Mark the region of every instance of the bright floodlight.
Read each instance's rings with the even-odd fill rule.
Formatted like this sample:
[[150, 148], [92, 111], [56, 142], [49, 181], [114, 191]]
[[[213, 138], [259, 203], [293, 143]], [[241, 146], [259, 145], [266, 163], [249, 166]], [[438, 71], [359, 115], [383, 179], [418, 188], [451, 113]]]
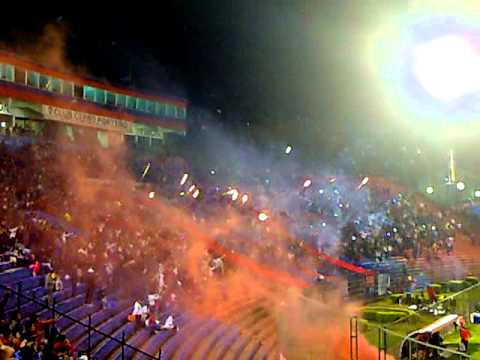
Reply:
[[290, 145], [288, 145], [285, 150], [285, 154], [287, 154], [287, 155], [291, 153], [292, 149], [292, 146]]
[[148, 195], [149, 199], [153, 199], [155, 195], [156, 194], [152, 191], [151, 193], [150, 191]]
[[426, 193], [428, 194], [432, 194], [434, 191], [433, 187], [432, 186], [428, 186], [426, 189]]
[[475, 190], [474, 195], [475, 198], [480, 198], [480, 190]]
[[468, 40], [456, 35], [447, 35], [419, 45], [415, 48], [413, 70], [414, 74], [421, 85], [430, 95], [441, 100], [448, 101], [454, 100], [468, 94], [480, 89], [480, 57]]
[[463, 191], [465, 188], [465, 183], [461, 182], [463, 181], [458, 181], [460, 182], [457, 182], [456, 186], [458, 191]]

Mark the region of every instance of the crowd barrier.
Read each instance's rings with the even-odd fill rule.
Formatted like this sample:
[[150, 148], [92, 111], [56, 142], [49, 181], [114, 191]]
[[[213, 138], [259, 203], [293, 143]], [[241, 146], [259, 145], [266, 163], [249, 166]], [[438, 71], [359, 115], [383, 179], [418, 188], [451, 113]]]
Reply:
[[[161, 350], [160, 348], [158, 357], [145, 352], [127, 343], [125, 333], [122, 332], [121, 338], [119, 339], [108, 334], [92, 326], [92, 315], [89, 313], [87, 324], [61, 311], [56, 308], [57, 304], [56, 304], [55, 298], [49, 306], [48, 300], [40, 301], [31, 296], [24, 294], [22, 287], [22, 283], [19, 281], [15, 287], [0, 284], [0, 288], [4, 291], [8, 291], [16, 297], [16, 310], [20, 312], [25, 300], [32, 303], [37, 313], [46, 310], [51, 312], [51, 318], [57, 319], [62, 318], [68, 319], [69, 322], [76, 324], [87, 330], [86, 345], [86, 350], [88, 358], [91, 359], [93, 339], [94, 337], [97, 344], [105, 340], [113, 341], [121, 350], [121, 359], [124, 360], [128, 358], [133, 354], [137, 354], [147, 359], [157, 360], [161, 360]], [[130, 355], [126, 356], [128, 352]]]
[[414, 286], [418, 289], [425, 289], [429, 284], [464, 278], [469, 275], [480, 276], [480, 259], [469, 256], [451, 256], [433, 259], [429, 259], [421, 258], [408, 262], [403, 258], [394, 258], [389, 260], [390, 266], [385, 266], [380, 269], [373, 269], [377, 272], [373, 275], [368, 276], [353, 274], [347, 275], [348, 285], [348, 297], [356, 299], [361, 298], [371, 298], [385, 295], [388, 291], [394, 293], [403, 292], [411, 288], [413, 278], [415, 282]]

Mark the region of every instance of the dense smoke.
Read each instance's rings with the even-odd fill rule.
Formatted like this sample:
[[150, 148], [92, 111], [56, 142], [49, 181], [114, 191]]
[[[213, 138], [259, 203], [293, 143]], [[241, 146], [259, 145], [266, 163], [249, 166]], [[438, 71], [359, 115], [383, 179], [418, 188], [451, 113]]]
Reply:
[[[301, 209], [298, 198], [303, 186], [300, 175], [288, 176], [288, 169], [275, 169], [275, 162], [267, 160], [254, 151], [249, 158], [242, 149], [230, 148], [243, 161], [234, 163], [257, 172], [267, 166], [271, 169], [270, 176], [272, 184], [266, 192], [262, 186], [249, 187], [240, 181], [234, 185], [241, 189], [246, 188], [252, 200], [251, 208], [267, 209], [272, 216], [266, 224], [259, 223], [253, 212], [246, 216], [230, 202], [213, 203], [209, 213], [192, 211], [202, 200], [165, 197], [154, 187], [139, 187], [135, 184], [140, 174], [132, 174], [127, 161], [127, 149], [123, 145], [113, 149], [99, 149], [88, 156], [95, 161], [95, 172], [101, 174], [101, 181], [91, 179], [82, 155], [59, 154], [56, 162], [51, 164], [65, 180], [65, 192], [69, 197], [65, 201], [72, 224], [81, 231], [82, 236], [69, 238], [66, 247], [70, 260], [82, 258], [82, 250], [89, 249], [90, 239], [105, 233], [105, 241], [112, 243], [119, 242], [119, 247], [131, 247], [128, 263], [135, 270], [127, 276], [144, 277], [146, 285], [153, 286], [159, 262], [165, 265], [172, 260], [171, 267], [178, 269], [177, 283], [168, 291], [167, 302], [174, 294], [176, 301], [201, 314], [213, 316], [236, 304], [258, 299], [271, 305], [265, 308], [276, 309], [269, 315], [279, 331], [279, 349], [290, 358], [295, 358], [295, 344], [312, 350], [317, 358], [336, 359], [340, 356], [325, 340], [332, 331], [336, 333], [338, 344], [348, 352], [348, 318], [357, 312], [357, 307], [344, 303], [342, 290], [328, 290], [328, 295], [305, 302], [302, 289], [310, 287], [318, 261], [314, 256], [305, 257], [292, 264], [284, 241], [303, 235], [298, 229], [309, 228], [303, 223], [308, 220], [296, 215]], [[209, 260], [223, 255], [227, 269], [222, 277], [210, 277], [208, 269]], [[109, 261], [107, 253], [98, 253], [92, 248], [95, 255], [79, 260], [100, 269]], [[120, 221], [122, 232], [128, 232], [131, 238], [120, 235], [115, 241], [104, 229], [99, 235], [99, 228], [113, 226]], [[124, 280], [121, 289], [126, 296], [138, 293], [137, 283]], [[330, 248], [334, 251], [338, 233], [328, 227], [325, 231]], [[367, 189], [362, 193], [352, 193], [352, 207], [356, 202], [363, 203], [368, 193]], [[339, 179], [339, 185], [354, 192], [358, 185]], [[293, 215], [288, 223], [273, 215], [282, 211]], [[156, 192], [153, 199], [148, 198], [149, 189]], [[173, 182], [178, 184], [182, 174], [178, 173]], [[312, 232], [320, 226], [314, 222]], [[280, 332], [288, 323], [288, 331]], [[150, 293], [156, 289], [143, 289]], [[90, 149], [97, 148], [92, 142]], [[199, 184], [202, 191], [207, 189]], [[227, 184], [218, 184], [223, 188]]]
[[[342, 215], [342, 207], [348, 207], [353, 214], [368, 210], [370, 194], [368, 186], [360, 187], [362, 179], [354, 179], [343, 176], [342, 170], [334, 167], [313, 169], [304, 168], [294, 146], [292, 154], [285, 154], [285, 144], [277, 144], [260, 150], [248, 141], [240, 141], [209, 125], [202, 154], [203, 161], [195, 163], [187, 185], [197, 185], [203, 194], [197, 199], [178, 194], [186, 189], [178, 184], [183, 172], [169, 174], [167, 191], [165, 186], [137, 184], [141, 174], [131, 172], [130, 151], [124, 143], [104, 150], [94, 139], [75, 150], [62, 138], [56, 142], [62, 144], [44, 170], [45, 175], [56, 179], [58, 187], [43, 189], [46, 212], [64, 219], [80, 233], [67, 239], [55, 238], [55, 246], [62, 249], [54, 261], [63, 273], [74, 273], [76, 265], [96, 268], [99, 283], [106, 282], [102, 269], [112, 265], [123, 275], [115, 285], [125, 297], [137, 297], [157, 291], [159, 273], [165, 272], [167, 287], [164, 297], [166, 302], [176, 302], [199, 314], [221, 317], [225, 309], [244, 302], [259, 301], [269, 312], [269, 317], [276, 330], [279, 350], [289, 358], [297, 358], [299, 349], [317, 359], [346, 359], [349, 352], [348, 318], [359, 311], [357, 306], [344, 300], [344, 283], [337, 289], [320, 289], [317, 297], [305, 298], [305, 289], [311, 288], [319, 260], [315, 255], [297, 256], [292, 244], [301, 247], [306, 243], [335, 255], [338, 249], [339, 229], [353, 219]], [[56, 28], [47, 27], [45, 39], [35, 47], [36, 59], [63, 69], [72, 68], [65, 62], [63, 34]], [[232, 202], [224, 195], [229, 186], [250, 197], [244, 206]], [[224, 274], [212, 276], [209, 268], [211, 260], [221, 258], [226, 262]], [[376, 351], [361, 340], [362, 359], [374, 358]], [[196, 175], [201, 167], [215, 168], [219, 176], [207, 178]], [[262, 210], [270, 217], [261, 223], [256, 216]], [[336, 223], [321, 220], [326, 212]], [[314, 203], [323, 209], [309, 207], [309, 202]], [[311, 180], [312, 186], [305, 186], [305, 180]], [[149, 199], [149, 191], [155, 195]]]

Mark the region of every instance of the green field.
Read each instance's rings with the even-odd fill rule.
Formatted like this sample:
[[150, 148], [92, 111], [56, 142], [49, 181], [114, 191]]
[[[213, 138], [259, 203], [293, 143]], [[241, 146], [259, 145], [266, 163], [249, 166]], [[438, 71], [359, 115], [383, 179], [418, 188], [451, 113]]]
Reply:
[[[470, 341], [468, 350], [468, 354], [471, 355], [472, 359], [480, 359], [480, 324], [470, 324], [466, 327], [468, 327], [472, 335], [472, 337]], [[460, 340], [458, 332], [451, 334], [444, 339], [444, 345], [455, 350], [458, 346]]]
[[[388, 334], [386, 338], [387, 344], [387, 351], [391, 354], [396, 356], [399, 352], [399, 347], [404, 336], [412, 332], [428, 325], [441, 317], [428, 312], [412, 311], [408, 311], [408, 306], [394, 303], [395, 299], [399, 296], [405, 298], [400, 294], [394, 294], [393, 296], [382, 298], [369, 303], [364, 308], [363, 315], [365, 319], [362, 319], [359, 326], [362, 333], [371, 344], [378, 347], [379, 343], [379, 327], [383, 327], [399, 335]], [[480, 286], [475, 286], [464, 291], [460, 291], [463, 286], [461, 281], [450, 281], [448, 285], [454, 287], [455, 291], [448, 290], [443, 287], [441, 288], [447, 291], [443, 292], [437, 291], [437, 297], [440, 300], [454, 298], [444, 303], [445, 309], [448, 309], [447, 313], [467, 314], [480, 305]], [[480, 359], [480, 325], [470, 324], [468, 326], [472, 333], [472, 337], [468, 353], [475, 359]], [[458, 331], [448, 335], [444, 342], [450, 349], [456, 350], [460, 341]], [[429, 303], [428, 298], [424, 292], [418, 292], [414, 295], [424, 304]], [[455, 289], [456, 285], [462, 285], [457, 289]], [[395, 312], [398, 312], [398, 316], [395, 316]], [[381, 341], [383, 345], [383, 335]], [[377, 310], [379, 314], [375, 314]]]
[[394, 336], [389, 334], [387, 337], [387, 352], [393, 355], [397, 355], [399, 351], [399, 347], [404, 336], [435, 321], [435, 320], [439, 318], [429, 314], [414, 314], [407, 319], [393, 324], [385, 324], [369, 321], [361, 325], [360, 328], [367, 341], [377, 347], [378, 345], [378, 326], [383, 327], [400, 335], [401, 336]]

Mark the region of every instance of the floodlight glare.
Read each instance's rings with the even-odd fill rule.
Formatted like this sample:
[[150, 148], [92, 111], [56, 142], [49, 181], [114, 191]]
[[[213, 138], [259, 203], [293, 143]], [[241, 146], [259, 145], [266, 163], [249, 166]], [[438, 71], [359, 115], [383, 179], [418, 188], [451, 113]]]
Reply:
[[462, 37], [455, 35], [448, 35], [431, 40], [431, 41], [417, 45], [414, 51], [414, 57], [413, 72], [420, 84], [432, 97], [445, 101], [451, 101], [472, 93], [480, 89], [480, 56], [469, 41]]

